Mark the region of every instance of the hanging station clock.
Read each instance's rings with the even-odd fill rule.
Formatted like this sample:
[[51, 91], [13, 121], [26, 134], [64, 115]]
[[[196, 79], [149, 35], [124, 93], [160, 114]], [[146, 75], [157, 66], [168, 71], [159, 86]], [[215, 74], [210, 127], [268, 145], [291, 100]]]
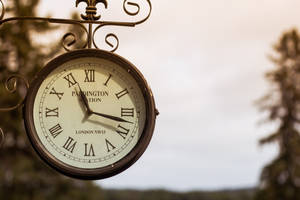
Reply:
[[43, 160], [62, 173], [69, 176], [84, 179], [94, 179], [105, 178], [116, 174], [126, 169], [136, 161], [144, 152], [151, 139], [155, 122], [156, 112], [152, 93], [141, 73], [130, 63], [121, 57], [106, 51], [90, 49], [69, 52], [56, 58], [46, 65], [37, 75], [30, 86], [24, 108], [24, 116], [27, 133], [34, 148]]
[[[70, 51], [53, 59], [40, 70], [29, 86], [27, 79], [20, 75], [12, 75], [6, 83], [6, 89], [11, 93], [17, 91], [17, 78], [25, 82], [28, 89], [25, 100], [20, 101], [18, 105], [8, 108], [0, 108], [0, 111], [11, 111], [23, 105], [23, 114], [26, 131], [29, 139], [33, 147], [38, 154], [46, 163], [59, 172], [71, 177], [88, 180], [102, 179], [118, 174], [126, 169], [139, 159], [146, 149], [152, 137], [156, 118], [158, 114], [152, 93], [145, 79], [135, 66], [125, 59], [113, 53], [118, 47], [119, 41], [116, 35], [112, 33], [106, 35], [105, 42], [113, 48], [110, 52], [99, 49], [95, 41], [95, 32], [105, 26], [112, 26], [133, 27], [144, 22], [149, 18], [152, 8], [150, 0], [145, 0], [149, 6], [149, 13], [144, 19], [135, 22], [97, 21], [101, 18], [97, 13], [97, 3], [103, 3], [106, 9], [108, 5], [107, 0], [76, 0], [76, 7], [81, 3], [87, 3], [85, 14], [81, 14], [81, 20], [35, 17], [27, 16], [4, 18], [5, 9], [2, 0], [0, 0], [2, 8], [0, 15], [0, 25], [13, 21], [24, 20], [44, 21], [50, 23], [67, 24], [76, 26], [88, 35], [83, 46], [76, 50], [70, 50], [69, 47], [76, 43], [76, 34], [68, 33], [63, 36], [62, 44], [65, 50]], [[123, 9], [128, 16], [136, 16], [140, 11], [140, 5], [129, 0], [124, 0]], [[0, 145], [3, 141], [4, 135], [0, 127]], [[115, 40], [115, 46], [111, 42], [111, 38]], [[14, 84], [9, 84], [14, 80]]]

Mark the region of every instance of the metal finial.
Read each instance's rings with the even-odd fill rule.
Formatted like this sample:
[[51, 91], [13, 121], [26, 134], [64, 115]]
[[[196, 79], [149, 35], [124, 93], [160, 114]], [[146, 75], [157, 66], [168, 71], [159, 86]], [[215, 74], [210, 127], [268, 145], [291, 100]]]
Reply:
[[86, 11], [86, 15], [82, 14], [81, 15], [82, 19], [87, 20], [99, 20], [101, 16], [99, 15], [97, 15], [97, 9], [96, 5], [99, 3], [103, 3], [106, 9], [108, 5], [107, 0], [76, 0], [76, 7], [77, 7], [79, 3], [84, 2], [87, 4]]

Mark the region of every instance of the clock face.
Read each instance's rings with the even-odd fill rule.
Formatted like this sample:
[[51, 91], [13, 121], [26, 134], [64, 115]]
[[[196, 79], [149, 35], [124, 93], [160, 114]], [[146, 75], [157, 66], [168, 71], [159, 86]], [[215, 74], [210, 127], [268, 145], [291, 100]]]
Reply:
[[[143, 79], [132, 65], [113, 54], [97, 50], [81, 50], [76, 53], [68, 53], [47, 65], [39, 74], [28, 94], [30, 100], [26, 101], [25, 122], [30, 140], [41, 157], [48, 162], [51, 166], [68, 175], [85, 179], [92, 179], [106, 177], [122, 171], [134, 162], [135, 157], [140, 156], [148, 145], [154, 128], [149, 127], [149, 119], [147, 115], [152, 112], [149, 106], [153, 104], [151, 93]], [[149, 99], [145, 97], [149, 91]]]

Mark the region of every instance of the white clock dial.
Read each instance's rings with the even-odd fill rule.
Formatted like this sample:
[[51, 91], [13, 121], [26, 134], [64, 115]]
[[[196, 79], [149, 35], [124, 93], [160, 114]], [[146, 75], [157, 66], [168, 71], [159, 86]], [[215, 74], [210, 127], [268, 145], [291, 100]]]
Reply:
[[[144, 128], [146, 116], [145, 102], [141, 90], [134, 79], [130, 75], [130, 73], [112, 62], [104, 59], [98, 58], [87, 57], [69, 61], [52, 71], [42, 83], [37, 92], [34, 104], [34, 122], [40, 141], [49, 152], [51, 154], [64, 163], [72, 166], [89, 169], [97, 168], [111, 165], [126, 156], [133, 148], [137, 143]], [[89, 108], [95, 113], [89, 115], [81, 95], [80, 95], [81, 90], [87, 100]], [[104, 114], [102, 116], [96, 113]], [[115, 118], [107, 118], [111, 116]]]

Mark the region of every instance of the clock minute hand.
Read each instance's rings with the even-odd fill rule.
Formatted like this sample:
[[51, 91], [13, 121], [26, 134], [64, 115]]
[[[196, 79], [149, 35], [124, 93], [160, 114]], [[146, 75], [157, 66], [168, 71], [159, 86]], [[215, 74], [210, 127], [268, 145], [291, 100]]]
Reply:
[[132, 123], [132, 122], [122, 119], [122, 118], [109, 115], [105, 114], [92, 111], [91, 110], [91, 114], [93, 114], [104, 117], [105, 118], [111, 119], [116, 121], [123, 122]]

